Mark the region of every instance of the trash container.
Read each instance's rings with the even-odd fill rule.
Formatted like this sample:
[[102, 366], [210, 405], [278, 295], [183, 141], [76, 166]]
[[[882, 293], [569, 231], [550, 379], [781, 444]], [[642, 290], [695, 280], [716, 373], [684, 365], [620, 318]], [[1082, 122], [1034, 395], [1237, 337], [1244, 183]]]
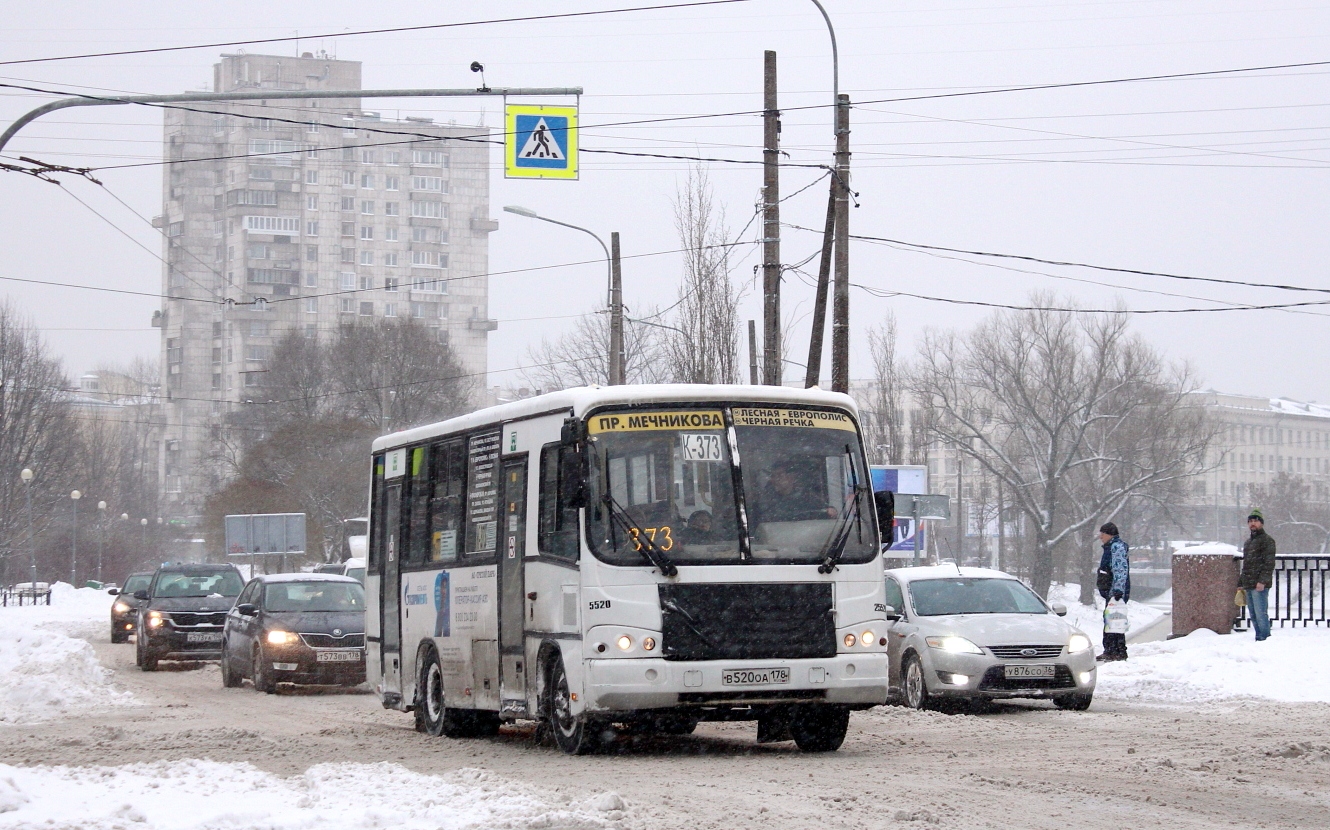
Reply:
[[1172, 576], [1172, 637], [1180, 637], [1202, 628], [1221, 634], [1231, 633], [1238, 610], [1234, 602], [1240, 569], [1240, 551], [1234, 546], [1219, 542], [1182, 548], [1174, 551], [1171, 558]]

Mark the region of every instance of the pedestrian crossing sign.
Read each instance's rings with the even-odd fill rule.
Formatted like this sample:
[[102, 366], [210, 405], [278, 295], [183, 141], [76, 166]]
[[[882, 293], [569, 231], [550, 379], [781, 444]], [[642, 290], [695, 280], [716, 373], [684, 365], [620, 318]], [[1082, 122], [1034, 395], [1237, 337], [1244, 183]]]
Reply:
[[505, 107], [505, 178], [578, 179], [578, 107], [510, 104]]

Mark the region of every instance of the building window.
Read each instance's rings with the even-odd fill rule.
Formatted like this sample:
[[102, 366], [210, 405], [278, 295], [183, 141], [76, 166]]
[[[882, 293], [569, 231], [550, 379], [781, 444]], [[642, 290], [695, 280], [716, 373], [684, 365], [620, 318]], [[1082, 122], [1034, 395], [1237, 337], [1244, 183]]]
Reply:
[[366, 251], [360, 251], [360, 265], [369, 266], [373, 265], [373, 255], [372, 251]]
[[440, 304], [429, 302], [411, 302], [411, 317], [419, 319], [435, 320], [440, 318]]
[[412, 211], [411, 216], [421, 218], [446, 218], [446, 208], [444, 203], [439, 201], [413, 201], [411, 204]]
[[383, 264], [386, 266], [398, 266], [398, 256], [396, 252], [384, 253], [384, 260]]
[[397, 278], [393, 277], [386, 277], [384, 281], [384, 290], [388, 292], [397, 292], [399, 283]]
[[356, 183], [355, 175], [354, 171], [347, 170], [343, 172], [343, 186], [350, 187], [354, 187]]
[[319, 234], [319, 224], [317, 220], [308, 220], [305, 224], [305, 232], [307, 236], [312, 236], [317, 237]]
[[371, 150], [362, 150], [361, 155], [361, 162], [367, 164], [371, 164], [375, 163], [375, 153]]
[[385, 189], [389, 191], [395, 191], [399, 190], [399, 179], [395, 176], [385, 176]]
[[318, 245], [305, 245], [305, 260], [311, 262], [318, 262]]
[[388, 241], [394, 242], [398, 241], [398, 228], [394, 227], [389, 227], [385, 229], [385, 239]]
[[314, 169], [305, 170], [305, 184], [317, 185], [319, 180], [319, 171]]
[[306, 314], [318, 314], [318, 302], [317, 298], [306, 298], [304, 301], [304, 309]]
[[372, 226], [361, 226], [359, 232], [359, 238], [362, 240], [372, 240], [374, 235]]
[[318, 209], [318, 197], [314, 195], [308, 195], [306, 198], [306, 210], [317, 211]]
[[356, 310], [355, 300], [350, 298], [341, 298], [339, 301], [339, 313], [344, 314], [354, 314]]
[[356, 234], [356, 222], [341, 222], [341, 237], [354, 237]]
[[375, 211], [375, 203], [371, 200], [362, 200], [360, 203], [360, 212], [364, 215], [373, 215]]
[[354, 197], [342, 196], [340, 203], [340, 209], [343, 211], [354, 211], [356, 206], [356, 201]]
[[360, 275], [358, 279], [358, 284], [359, 290], [373, 290], [373, 276]]
[[277, 195], [275, 191], [231, 190], [226, 193], [226, 202], [227, 206], [236, 205], [277, 206]]
[[321, 126], [318, 122], [311, 122], [306, 124], [306, 132], [310, 134], [316, 134], [320, 132]]
[[366, 189], [373, 189], [374, 185], [374, 178], [373, 174], [362, 174], [360, 178], [360, 187]]
[[416, 292], [437, 293], [446, 293], [446, 280], [439, 278], [413, 278], [411, 281], [411, 290]]
[[357, 274], [344, 272], [340, 274], [339, 285], [342, 290], [355, 290]]
[[436, 150], [413, 150], [412, 155], [412, 164], [448, 167], [448, 156], [444, 152]]
[[444, 181], [441, 177], [413, 176], [412, 181], [411, 189], [415, 191], [446, 192]]
[[317, 336], [317, 323], [306, 323], [304, 327], [304, 336], [308, 339], [315, 339]]
[[389, 216], [400, 216], [399, 203], [395, 202], [385, 202], [384, 207], [384, 215]]
[[343, 263], [355, 263], [355, 248], [340, 248], [340, 261]]
[[258, 216], [244, 216], [243, 221], [243, 227], [244, 231], [287, 235], [300, 234], [300, 221], [298, 217]]
[[427, 267], [439, 267], [439, 253], [432, 251], [411, 251], [411, 263], [414, 266]]
[[368, 317], [373, 316], [373, 302], [361, 302], [359, 305], [359, 315], [361, 316]]
[[397, 151], [387, 151], [385, 159], [386, 164], [392, 165], [396, 165], [400, 164], [400, 153]]
[[412, 227], [412, 242], [433, 243], [437, 241], [437, 229], [426, 227]]
[[384, 303], [384, 317], [397, 317], [396, 313], [395, 304], [391, 302]]
[[317, 272], [310, 271], [305, 273], [305, 287], [317, 288], [318, 284], [318, 276]]

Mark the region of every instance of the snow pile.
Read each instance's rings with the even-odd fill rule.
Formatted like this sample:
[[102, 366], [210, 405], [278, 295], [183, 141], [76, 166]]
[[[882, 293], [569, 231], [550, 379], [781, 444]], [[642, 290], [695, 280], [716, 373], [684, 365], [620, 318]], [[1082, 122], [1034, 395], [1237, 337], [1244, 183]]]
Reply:
[[1098, 674], [1096, 697], [1180, 704], [1203, 702], [1239, 697], [1256, 697], [1288, 702], [1330, 702], [1330, 632], [1323, 628], [1275, 628], [1270, 639], [1257, 644], [1250, 632], [1219, 635], [1203, 628], [1183, 638], [1129, 646], [1129, 661], [1101, 664]]
[[[1064, 619], [1069, 623], [1091, 637], [1096, 644], [1096, 651], [1102, 650], [1101, 637], [1103, 629], [1103, 605], [1084, 605], [1079, 602], [1080, 586], [1075, 584], [1055, 584], [1050, 587], [1048, 599], [1050, 603], [1061, 602], [1067, 606], [1068, 612]], [[1128, 618], [1129, 622], [1128, 637], [1152, 623], [1162, 615], [1163, 611], [1150, 605], [1132, 600], [1128, 602]]]
[[468, 828], [541, 828], [575, 830], [622, 827], [626, 821], [626, 806], [618, 795], [609, 791], [584, 800], [563, 799], [482, 770], [464, 769], [440, 776], [417, 774], [395, 764], [320, 764], [295, 777], [280, 778], [249, 765], [192, 760], [109, 767], [16, 767], [0, 764], [0, 828], [47, 826], [93, 830], [130, 827], [154, 830], [257, 828], [280, 830], [384, 827], [450, 830]]
[[[112, 598], [103, 591], [74, 588], [63, 582], [52, 587], [52, 605], [0, 607], [0, 724], [30, 723], [65, 714], [82, 713], [91, 707], [132, 702], [129, 694], [113, 689], [109, 684], [111, 672], [101, 666], [88, 639], [98, 635], [107, 636]], [[4, 785], [0, 780], [0, 813], [7, 797]]]
[[1228, 543], [1205, 542], [1199, 544], [1180, 547], [1173, 550], [1173, 556], [1194, 555], [1217, 555], [1231, 557], [1240, 557], [1243, 552], [1238, 548]]

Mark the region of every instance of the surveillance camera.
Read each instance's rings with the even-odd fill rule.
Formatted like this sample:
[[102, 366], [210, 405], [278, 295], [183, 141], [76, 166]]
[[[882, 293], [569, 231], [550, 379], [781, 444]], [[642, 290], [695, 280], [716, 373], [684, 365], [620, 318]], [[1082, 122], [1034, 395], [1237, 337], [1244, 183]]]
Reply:
[[470, 65], [470, 70], [475, 73], [483, 72], [484, 68], [482, 64], [477, 61], [473, 61]]

